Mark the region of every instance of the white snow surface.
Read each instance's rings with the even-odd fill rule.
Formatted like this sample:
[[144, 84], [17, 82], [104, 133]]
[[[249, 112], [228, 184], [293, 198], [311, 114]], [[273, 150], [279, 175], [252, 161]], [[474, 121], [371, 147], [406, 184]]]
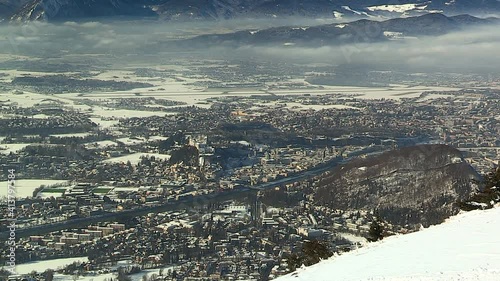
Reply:
[[[34, 190], [42, 185], [51, 185], [63, 183], [68, 182], [64, 180], [55, 180], [33, 179], [22, 179], [20, 180], [15, 180], [14, 184], [15, 196], [19, 198], [31, 197]], [[0, 181], [0, 199], [8, 196], [8, 181]]]
[[365, 247], [340, 256], [333, 257], [310, 267], [301, 268], [297, 272], [275, 279], [280, 281], [325, 280], [352, 281], [493, 281], [500, 280], [500, 216], [500, 207], [489, 210], [464, 213], [449, 219], [445, 223], [425, 229], [415, 233], [389, 237], [380, 242], [372, 243]]
[[65, 266], [71, 264], [75, 262], [87, 262], [89, 258], [85, 257], [78, 257], [74, 258], [66, 258], [49, 260], [33, 262], [22, 264], [16, 265], [16, 274], [28, 274], [33, 271], [42, 272], [48, 269], [56, 270]]
[[362, 15], [369, 16], [366, 12], [362, 12], [354, 10], [348, 6], [341, 6], [342, 9], [346, 10], [358, 15]]
[[384, 5], [367, 7], [368, 10], [373, 12], [374, 11], [380, 11], [397, 12], [402, 13], [413, 10], [417, 9], [422, 10], [426, 8], [426, 6], [424, 6], [417, 4], [403, 4], [399, 5]]
[[148, 158], [153, 156], [157, 159], [167, 160], [170, 159], [170, 155], [165, 154], [151, 153], [134, 153], [128, 155], [117, 157], [112, 158], [104, 160], [103, 162], [108, 163], [127, 163], [127, 161], [129, 161], [133, 164], [137, 164], [141, 162], [141, 158], [144, 157], [148, 157]]

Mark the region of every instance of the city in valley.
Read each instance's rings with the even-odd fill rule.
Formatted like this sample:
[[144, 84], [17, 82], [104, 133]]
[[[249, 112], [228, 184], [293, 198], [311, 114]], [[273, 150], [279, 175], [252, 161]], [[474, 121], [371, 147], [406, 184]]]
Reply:
[[[88, 39], [96, 23], [83, 24], [70, 22], [57, 26], [46, 24], [35, 25], [36, 33], [47, 37], [38, 45], [28, 44], [32, 36], [16, 29], [7, 31], [17, 40], [13, 46], [5, 40], [0, 56], [0, 115], [1, 213], [0, 236], [7, 242], [11, 223], [10, 192], [15, 193], [15, 273], [11, 280], [270, 280], [289, 273], [301, 266], [318, 262], [301, 256], [303, 249], [326, 249], [331, 254], [341, 254], [365, 246], [374, 221], [378, 222], [379, 212], [388, 216], [381, 224], [385, 235], [413, 232], [434, 223], [434, 217], [422, 215], [422, 220], [396, 217], [403, 209], [392, 212], [390, 208], [358, 208], [362, 196], [355, 197], [339, 192], [351, 205], [338, 208], [330, 198], [317, 198], [334, 171], [348, 170], [352, 185], [395, 172], [387, 170], [374, 176], [368, 172], [373, 166], [349, 166], [387, 157], [391, 152], [424, 145], [456, 148], [464, 157], [451, 156], [449, 165], [470, 165], [478, 176], [488, 174], [498, 163], [500, 156], [500, 77], [498, 73], [454, 68], [430, 72], [425, 65], [416, 69], [342, 61], [328, 61], [316, 56], [310, 61], [292, 46], [282, 46], [279, 51], [268, 47], [196, 50], [169, 50], [167, 46], [174, 35], [154, 33], [162, 40], [137, 43], [142, 37], [140, 29], [132, 31], [130, 43], [119, 26], [104, 25], [114, 42], [106, 42], [106, 36]], [[182, 26], [181, 38], [208, 33], [201, 27], [190, 29]], [[76, 30], [88, 42], [80, 44], [64, 37], [68, 30]], [[9, 260], [10, 246], [6, 243], [1, 249], [0, 261], [4, 266]], [[353, 57], [366, 55], [362, 45], [351, 51]], [[476, 185], [472, 175], [469, 184], [456, 179], [453, 183]], [[278, 52], [291, 52], [291, 60]], [[417, 208], [431, 201], [422, 199]], [[339, 50], [319, 50], [321, 54]]]

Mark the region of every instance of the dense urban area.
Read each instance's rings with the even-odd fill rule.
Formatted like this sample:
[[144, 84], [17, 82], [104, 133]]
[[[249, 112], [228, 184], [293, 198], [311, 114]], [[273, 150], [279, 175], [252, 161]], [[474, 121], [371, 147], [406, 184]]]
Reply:
[[[1, 71], [12, 66], [13, 62], [4, 62], [0, 67], [0, 163], [4, 171], [0, 178], [6, 186], [14, 172], [17, 196], [15, 212], [17, 235], [16, 262], [20, 264], [57, 259], [71, 261], [55, 272], [51, 270], [19, 273], [16, 278], [51, 280], [56, 276], [77, 280], [102, 276], [109, 280], [216, 280], [269, 280], [290, 272], [302, 264], [311, 265], [318, 258], [352, 250], [365, 244], [375, 221], [383, 225], [384, 235], [416, 230], [417, 226], [394, 225], [377, 221], [377, 210], [346, 211], [317, 205], [309, 199], [323, 172], [357, 158], [365, 158], [400, 147], [426, 143], [447, 144], [460, 150], [467, 161], [480, 173], [485, 174], [498, 164], [500, 149], [500, 90], [496, 89], [498, 81], [484, 81], [480, 86], [463, 84], [478, 77], [440, 77], [451, 88], [392, 86], [389, 73], [368, 72], [364, 84], [370, 83], [375, 94], [367, 96], [363, 88], [344, 89], [319, 84], [330, 76], [310, 74], [304, 79], [296, 79], [303, 74], [278, 67], [262, 70], [252, 63], [220, 68], [217, 63], [201, 61], [187, 70], [140, 68], [110, 74], [89, 69], [77, 76], [53, 75], [34, 75], [22, 70], [15, 74]], [[186, 93], [171, 98], [163, 94], [166, 82], [196, 89], [197, 100]], [[1, 234], [8, 238], [11, 211], [7, 194], [3, 194]], [[411, 83], [418, 85], [420, 77], [393, 73], [394, 80], [414, 79]], [[5, 265], [10, 248], [5, 244], [1, 249], [1, 263]], [[342, 78], [347, 83], [361, 75], [350, 68], [351, 76]], [[373, 85], [380, 80], [388, 81], [386, 85]]]

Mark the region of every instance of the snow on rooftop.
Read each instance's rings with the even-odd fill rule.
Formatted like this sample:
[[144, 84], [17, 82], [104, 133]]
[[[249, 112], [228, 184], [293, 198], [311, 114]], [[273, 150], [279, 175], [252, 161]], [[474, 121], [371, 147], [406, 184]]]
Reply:
[[332, 258], [310, 267], [299, 269], [299, 271], [277, 279], [278, 281], [327, 280], [358, 281], [412, 281], [417, 280], [424, 281], [498, 281], [500, 274], [500, 213], [500, 206], [494, 209], [483, 211], [475, 211], [458, 215], [439, 225], [414, 233], [389, 237], [378, 243], [372, 243], [365, 247], [343, 255]]

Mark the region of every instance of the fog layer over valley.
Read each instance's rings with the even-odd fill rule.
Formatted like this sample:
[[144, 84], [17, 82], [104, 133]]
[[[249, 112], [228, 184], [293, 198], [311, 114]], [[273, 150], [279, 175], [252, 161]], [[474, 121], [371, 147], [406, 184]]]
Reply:
[[[498, 70], [494, 67], [500, 62], [500, 58], [497, 54], [500, 44], [500, 30], [496, 24], [466, 27], [459, 31], [453, 30], [439, 36], [408, 36], [378, 29], [372, 30], [362, 30], [350, 44], [337, 44], [338, 42], [316, 47], [311, 46], [301, 47], [279, 42], [274, 43], [246, 45], [242, 43], [225, 47], [222, 43], [185, 49], [182, 45], [185, 39], [193, 38], [202, 34], [222, 34], [240, 30], [251, 32], [257, 32], [273, 25], [292, 25], [297, 29], [327, 23], [333, 24], [331, 20], [294, 20], [290, 22], [280, 21], [240, 21], [234, 20], [225, 22], [189, 23], [131, 22], [93, 22], [81, 23], [69, 22], [58, 24], [53, 24], [38, 22], [20, 26], [0, 26], [0, 51], [4, 54], [0, 59], [0, 68], [5, 69], [23, 69], [22, 64], [29, 62], [34, 65], [44, 65], [47, 69], [55, 60], [59, 63], [68, 62], [71, 71], [79, 72], [100, 69], [111, 64], [131, 65], [135, 63], [149, 65], [153, 62], [169, 63], [169, 59], [185, 58], [231, 60], [237, 63], [243, 63], [247, 61], [265, 64], [275, 62], [282, 62], [299, 65], [324, 63], [329, 65], [359, 69], [363, 71], [398, 71], [408, 73], [428, 72], [463, 73], [469, 74], [481, 73], [489, 80], [498, 79]], [[383, 38], [384, 42], [368, 42], [375, 37]], [[62, 72], [68, 69], [48, 69], [48, 72]], [[40, 67], [30, 67], [30, 70], [38, 71]], [[337, 23], [338, 28], [342, 28], [345, 24]], [[7, 61], [11, 66], [4, 66]]]

